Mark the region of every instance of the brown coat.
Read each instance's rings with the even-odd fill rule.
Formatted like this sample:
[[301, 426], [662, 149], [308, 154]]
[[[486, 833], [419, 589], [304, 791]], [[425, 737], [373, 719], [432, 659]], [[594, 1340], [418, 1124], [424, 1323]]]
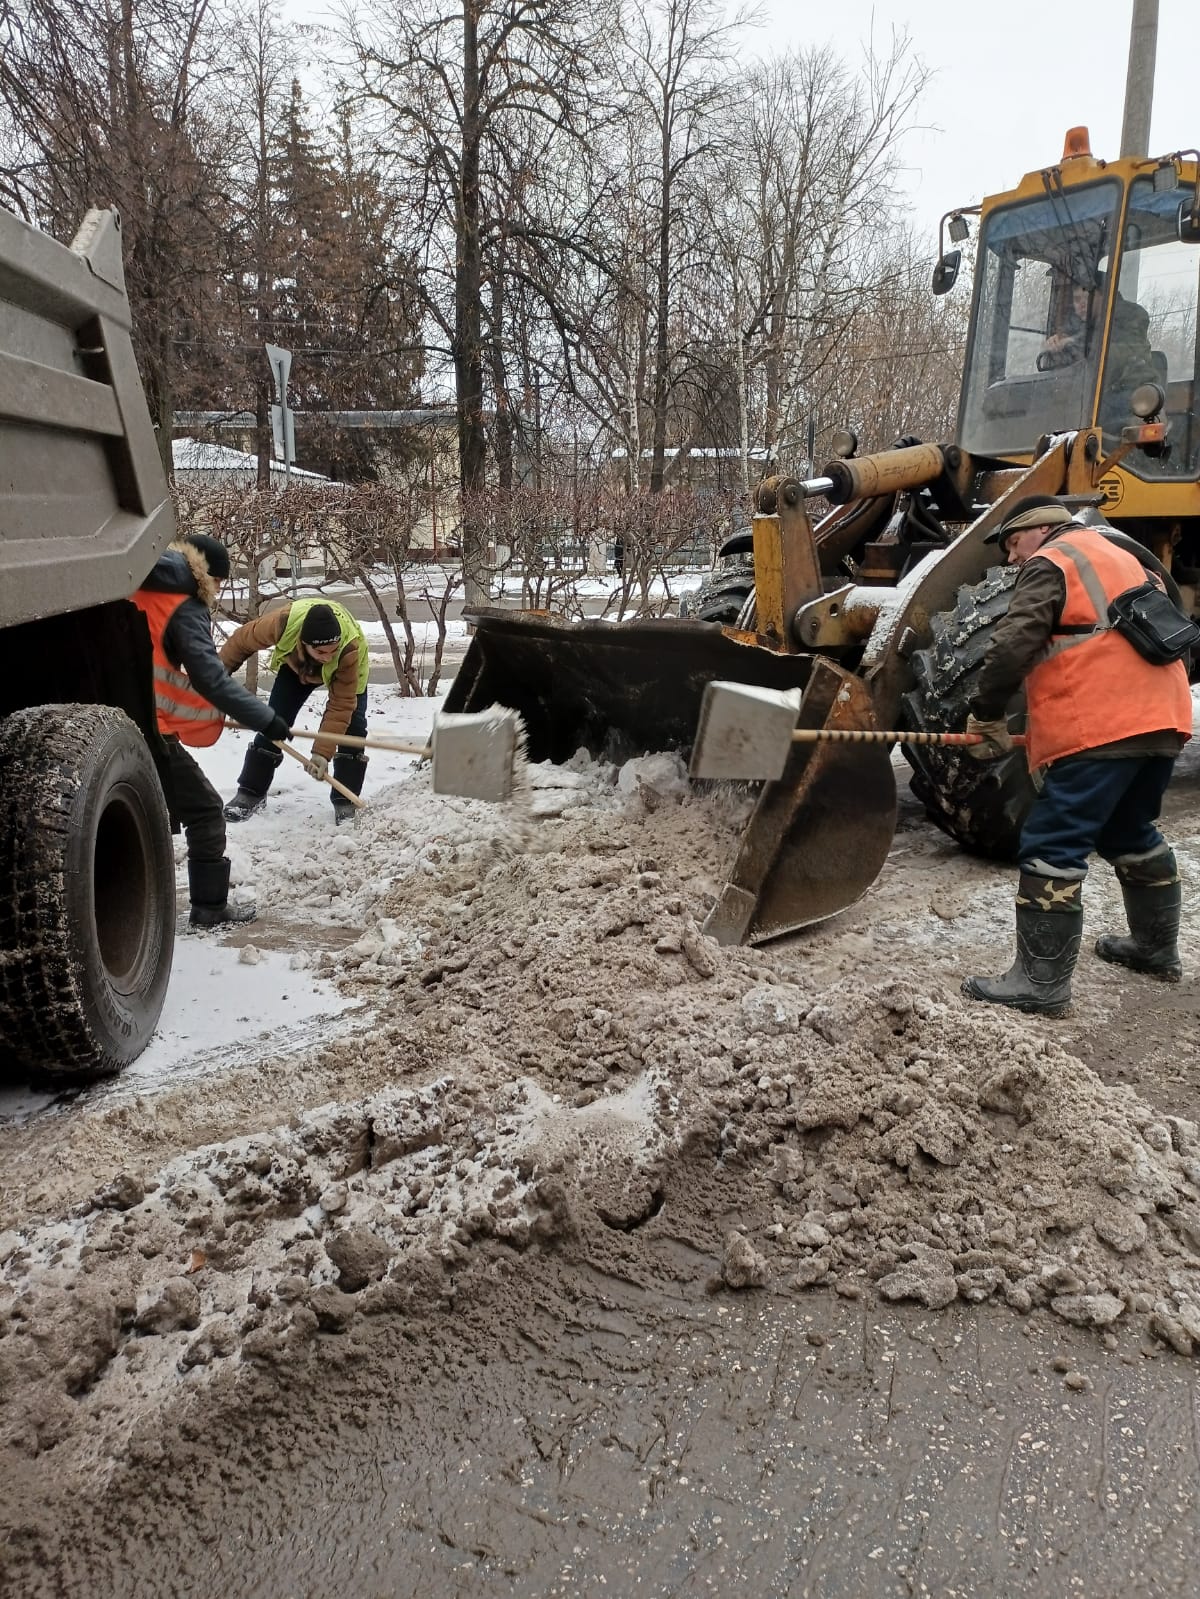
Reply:
[[[1066, 583], [1062, 571], [1051, 561], [1035, 555], [1021, 567], [1006, 615], [997, 623], [968, 706], [977, 719], [988, 721], [1002, 718], [1027, 676], [1041, 659], [1051, 637], [1060, 624], [1066, 599]], [[1176, 732], [1166, 729], [1158, 732], [1141, 734], [1087, 750], [1089, 757], [1126, 757], [1160, 754], [1177, 756], [1184, 741]], [[1061, 531], [1068, 534], [1074, 529], [1065, 526]]]
[[[320, 725], [321, 737], [313, 745], [313, 752], [330, 759], [335, 752], [337, 739], [346, 732], [357, 703], [358, 659], [358, 641], [351, 641], [341, 652], [329, 684], [327, 705]], [[236, 629], [218, 653], [229, 673], [236, 672], [252, 654], [275, 647], [283, 635], [290, 611], [290, 603], [284, 605]], [[323, 666], [308, 657], [299, 641], [285, 663], [303, 683], [320, 686], [323, 682]]]

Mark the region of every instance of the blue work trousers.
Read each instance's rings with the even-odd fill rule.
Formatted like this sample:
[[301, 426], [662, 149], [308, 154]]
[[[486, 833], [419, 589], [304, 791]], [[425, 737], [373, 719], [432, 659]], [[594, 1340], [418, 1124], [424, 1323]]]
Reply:
[[[305, 702], [319, 685], [304, 683], [287, 663], [283, 663], [272, 688], [268, 704], [290, 725], [294, 724]], [[346, 730], [352, 736], [364, 738], [367, 734], [367, 688], [358, 697]], [[263, 734], [258, 734], [251, 747], [274, 751], [271, 741]], [[350, 746], [345, 752], [358, 757], [359, 751]]]
[[1091, 758], [1082, 754], [1056, 762], [1046, 772], [1043, 787], [1022, 828], [1019, 850], [1020, 863], [1041, 862], [1064, 875], [1083, 876], [1093, 851], [1109, 862], [1124, 856], [1147, 853], [1166, 844], [1156, 824], [1176, 757], [1159, 755], [1127, 758]]

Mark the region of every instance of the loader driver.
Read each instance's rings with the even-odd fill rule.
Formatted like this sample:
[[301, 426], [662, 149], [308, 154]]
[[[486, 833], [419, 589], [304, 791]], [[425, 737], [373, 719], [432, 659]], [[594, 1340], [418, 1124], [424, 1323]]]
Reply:
[[1092, 295], [1088, 288], [1073, 283], [1061, 328], [1044, 341], [1037, 363], [1038, 371], [1057, 370], [1075, 363], [1084, 358], [1086, 336], [1090, 318]]
[[270, 740], [290, 739], [289, 724], [229, 676], [219, 658], [212, 637], [211, 613], [221, 583], [230, 573], [228, 550], [214, 538], [198, 534], [186, 536], [166, 548], [140, 589], [130, 598], [145, 615], [151, 634], [156, 714], [169, 768], [172, 788], [172, 815], [182, 821], [187, 839], [191, 926], [206, 927], [255, 919], [254, 905], [229, 901], [230, 861], [225, 857], [226, 831], [220, 796], [184, 746], [207, 747], [219, 739], [225, 714], [261, 731]]
[[998, 541], [1009, 563], [1021, 567], [1007, 614], [996, 627], [971, 700], [967, 729], [986, 740], [967, 753], [978, 760], [996, 759], [1012, 750], [1005, 710], [1023, 682], [1027, 699], [1027, 757], [1031, 771], [1042, 773], [1042, 787], [1021, 831], [1016, 909], [1016, 957], [1010, 971], [996, 978], [968, 977], [961, 986], [973, 998], [1055, 1017], [1068, 1007], [1082, 930], [1082, 887], [1093, 850], [1114, 866], [1122, 891], [1131, 936], [1101, 935], [1094, 948], [1100, 958], [1172, 983], [1182, 976], [1177, 944], [1182, 892], [1174, 854], [1156, 825], [1175, 760], [1192, 730], [1192, 705], [1184, 664], [1154, 665], [1106, 623], [1109, 603], [1119, 594], [1146, 581], [1138, 558], [1073, 520], [1063, 503], [1046, 495], [1020, 499], [985, 542]]
[[[221, 662], [233, 673], [256, 651], [271, 648], [270, 668], [277, 675], [269, 699], [270, 707], [290, 726], [317, 685], [325, 685], [328, 697], [317, 740], [305, 769], [319, 781], [326, 781], [331, 756], [333, 776], [356, 795], [361, 794], [368, 757], [359, 748], [337, 748], [337, 740], [344, 734], [365, 738], [369, 652], [363, 628], [341, 605], [314, 599], [295, 601], [243, 625], [232, 634], [221, 650]], [[282, 755], [261, 733], [247, 750], [234, 798], [225, 807], [224, 816], [238, 823], [261, 809]], [[352, 801], [330, 788], [336, 824], [354, 816]]]
[[[1129, 399], [1136, 387], [1158, 379], [1149, 336], [1149, 315], [1143, 306], [1116, 294], [1108, 336], [1100, 409], [1100, 423], [1108, 430], [1118, 429], [1130, 414]], [[1072, 284], [1062, 325], [1045, 340], [1036, 362], [1039, 372], [1061, 370], [1082, 361], [1095, 348], [1103, 326], [1105, 282], [1102, 276], [1091, 286]]]

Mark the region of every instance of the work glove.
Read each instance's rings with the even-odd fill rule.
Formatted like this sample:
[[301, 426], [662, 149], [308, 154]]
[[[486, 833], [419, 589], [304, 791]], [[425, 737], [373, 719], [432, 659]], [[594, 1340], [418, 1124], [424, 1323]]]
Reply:
[[292, 739], [292, 729], [282, 716], [275, 714], [272, 722], [264, 731], [264, 737], [273, 742], [279, 742]]
[[324, 781], [328, 775], [329, 763], [327, 756], [315, 753], [305, 762], [305, 769], [311, 777], [319, 781]]
[[1011, 752], [1014, 747], [1005, 718], [985, 720], [978, 719], [973, 715], [968, 715], [966, 733], [980, 735], [985, 742], [976, 745], [968, 746], [966, 752], [972, 759], [985, 762], [997, 759]]

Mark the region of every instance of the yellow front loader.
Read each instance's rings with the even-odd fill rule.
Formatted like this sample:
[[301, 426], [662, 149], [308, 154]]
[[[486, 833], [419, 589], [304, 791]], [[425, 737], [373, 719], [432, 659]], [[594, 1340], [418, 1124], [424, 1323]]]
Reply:
[[[1060, 163], [1025, 177], [1016, 189], [942, 218], [954, 244], [979, 215], [972, 310], [955, 440], [856, 457], [852, 436], [818, 479], [771, 478], [757, 488], [750, 551], [733, 550], [694, 599], [687, 617], [616, 625], [488, 608], [472, 613], [476, 636], [446, 704], [453, 711], [512, 705], [525, 719], [532, 759], [564, 760], [581, 746], [615, 755], [691, 746], [704, 687], [715, 678], [803, 691], [800, 726], [961, 730], [974, 677], [1015, 578], [983, 541], [1015, 500], [1029, 493], [1056, 493], [1142, 555], [1195, 615], [1200, 571], [1200, 212], [1196, 151], [1107, 162], [1092, 157], [1085, 129], [1072, 129]], [[821, 920], [858, 899], [878, 874], [893, 838], [897, 794], [889, 752], [879, 745], [797, 745], [782, 779], [764, 785], [707, 928], [723, 942], [757, 942]], [[907, 748], [915, 790], [935, 820], [968, 848], [1002, 858], [1011, 855], [1032, 790], [1022, 753], [985, 767], [947, 749]], [[962, 258], [940, 240], [933, 292], [953, 292]], [[808, 508], [818, 498], [833, 506], [815, 524]]]

